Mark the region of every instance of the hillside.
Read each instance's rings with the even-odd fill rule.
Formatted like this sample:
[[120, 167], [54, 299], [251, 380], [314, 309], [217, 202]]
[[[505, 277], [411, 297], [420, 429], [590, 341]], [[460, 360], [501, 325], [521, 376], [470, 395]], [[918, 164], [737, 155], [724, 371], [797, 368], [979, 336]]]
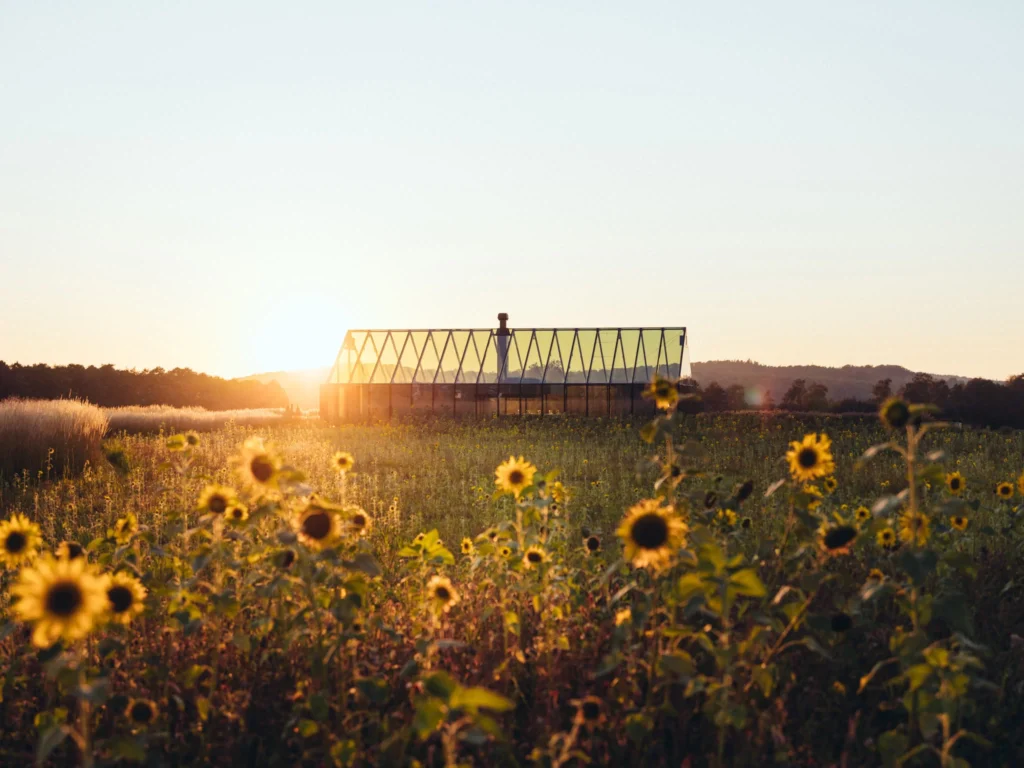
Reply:
[[[777, 402], [795, 379], [803, 378], [809, 382], [819, 382], [828, 387], [830, 399], [837, 400], [847, 398], [870, 399], [872, 387], [881, 379], [890, 378], [894, 392], [912, 379], [916, 372], [897, 365], [827, 367], [810, 365], [798, 366], [769, 366], [749, 361], [708, 361], [692, 363], [693, 377], [703, 386], [715, 381], [724, 387], [736, 384], [770, 393]], [[286, 392], [291, 403], [305, 409], [313, 409], [319, 407], [319, 385], [328, 379], [329, 367], [299, 371], [281, 371], [251, 375], [243, 379], [268, 383], [276, 381]], [[967, 381], [964, 377], [948, 375], [935, 375], [952, 383]]]
[[[838, 368], [811, 365], [793, 366], [768, 366], [750, 361], [708, 361], [692, 363], [693, 378], [704, 386], [714, 381], [725, 387], [736, 384], [770, 393], [775, 400], [779, 400], [795, 379], [805, 379], [808, 383], [817, 382], [827, 386], [830, 400], [839, 400], [847, 398], [870, 399], [872, 387], [881, 379], [891, 379], [892, 390], [896, 391], [911, 380], [916, 372], [897, 365], [857, 366], [848, 365]], [[940, 379], [944, 379], [951, 385], [968, 380], [964, 377], [947, 375], [934, 375]]]

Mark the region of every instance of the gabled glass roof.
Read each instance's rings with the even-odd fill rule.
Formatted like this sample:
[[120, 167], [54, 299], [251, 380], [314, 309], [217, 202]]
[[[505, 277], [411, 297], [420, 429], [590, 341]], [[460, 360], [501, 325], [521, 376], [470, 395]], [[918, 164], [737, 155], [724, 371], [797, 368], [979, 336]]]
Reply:
[[596, 385], [648, 383], [656, 373], [673, 379], [691, 376], [686, 329], [680, 328], [614, 328], [546, 329], [348, 330], [327, 383], [338, 384], [531, 384], [585, 384]]

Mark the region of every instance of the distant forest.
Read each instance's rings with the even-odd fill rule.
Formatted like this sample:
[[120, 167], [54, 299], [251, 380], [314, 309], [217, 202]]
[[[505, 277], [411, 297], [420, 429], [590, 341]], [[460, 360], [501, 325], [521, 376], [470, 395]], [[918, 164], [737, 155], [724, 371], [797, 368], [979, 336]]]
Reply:
[[971, 379], [951, 377], [952, 381], [923, 373], [917, 373], [896, 387], [892, 378], [879, 379], [873, 384], [867, 397], [832, 397], [829, 386], [819, 381], [800, 379], [793, 380], [778, 394], [762, 387], [760, 378], [756, 385], [736, 383], [724, 386], [715, 381], [697, 385], [703, 411], [763, 410], [774, 409], [798, 412], [872, 413], [889, 396], [897, 394], [912, 403], [931, 404], [940, 407], [940, 418], [982, 426], [1024, 428], [1024, 374], [1013, 376], [1004, 383], [979, 378]]
[[47, 399], [74, 398], [83, 399], [100, 406], [109, 407], [140, 405], [198, 406], [211, 410], [223, 410], [253, 408], [283, 408], [289, 405], [288, 395], [277, 382], [264, 383], [251, 380], [229, 380], [181, 368], [166, 370], [159, 368], [141, 371], [117, 369], [112, 365], [94, 366], [69, 365], [61, 366], [7, 364], [0, 360], [0, 400], [11, 397]]

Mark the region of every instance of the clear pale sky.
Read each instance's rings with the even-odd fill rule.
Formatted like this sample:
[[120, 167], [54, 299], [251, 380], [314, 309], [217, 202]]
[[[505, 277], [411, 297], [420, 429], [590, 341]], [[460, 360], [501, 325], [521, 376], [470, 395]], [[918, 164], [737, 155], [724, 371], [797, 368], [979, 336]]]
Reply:
[[329, 365], [347, 327], [488, 327], [506, 310], [513, 326], [688, 325], [693, 359], [751, 358], [769, 364], [899, 363], [918, 370], [1000, 378], [1024, 371], [1024, 2], [464, 2], [0, 2], [0, 360], [190, 368], [225, 375]]

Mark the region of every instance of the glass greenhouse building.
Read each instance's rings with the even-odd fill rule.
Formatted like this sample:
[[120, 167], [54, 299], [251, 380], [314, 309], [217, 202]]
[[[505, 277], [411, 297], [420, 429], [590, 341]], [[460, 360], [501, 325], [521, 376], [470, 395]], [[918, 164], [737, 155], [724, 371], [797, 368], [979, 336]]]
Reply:
[[320, 387], [320, 417], [332, 422], [373, 421], [422, 412], [472, 416], [544, 414], [619, 415], [653, 412], [654, 404], [642, 397], [642, 391], [656, 374], [675, 379], [688, 379], [690, 370], [686, 328], [507, 328], [507, 315], [501, 313], [497, 329], [397, 330], [348, 330], [327, 382]]

